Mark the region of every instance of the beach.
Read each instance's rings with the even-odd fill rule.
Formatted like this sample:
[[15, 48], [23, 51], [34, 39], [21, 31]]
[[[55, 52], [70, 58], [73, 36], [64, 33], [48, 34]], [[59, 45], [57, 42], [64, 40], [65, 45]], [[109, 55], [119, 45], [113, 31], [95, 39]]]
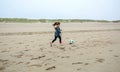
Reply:
[[[0, 23], [0, 72], [120, 72], [120, 23], [114, 23], [110, 22], [106, 23], [94, 22], [85, 22], [81, 23], [61, 23], [62, 35], [62, 40], [63, 44], [61, 45], [59, 44], [59, 40], [58, 40], [54, 43], [52, 47], [50, 47], [50, 42], [53, 40], [54, 36], [54, 28], [52, 27], [52, 23]], [[69, 40], [71, 40], [71, 39], [75, 41], [73, 44], [69, 44]]]

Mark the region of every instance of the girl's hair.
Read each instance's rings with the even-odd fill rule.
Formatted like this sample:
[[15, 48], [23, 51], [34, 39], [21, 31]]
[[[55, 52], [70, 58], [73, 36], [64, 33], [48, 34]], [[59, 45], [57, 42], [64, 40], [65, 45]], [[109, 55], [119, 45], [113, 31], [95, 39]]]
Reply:
[[58, 25], [60, 25], [60, 22], [55, 22], [53, 25], [53, 26]]

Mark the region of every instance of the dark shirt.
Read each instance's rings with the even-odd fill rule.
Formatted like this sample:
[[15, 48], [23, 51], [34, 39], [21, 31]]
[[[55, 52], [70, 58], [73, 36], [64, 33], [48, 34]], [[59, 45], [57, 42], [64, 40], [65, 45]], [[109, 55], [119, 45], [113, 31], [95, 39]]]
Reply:
[[59, 27], [56, 27], [55, 30], [55, 36], [60, 36], [61, 31]]

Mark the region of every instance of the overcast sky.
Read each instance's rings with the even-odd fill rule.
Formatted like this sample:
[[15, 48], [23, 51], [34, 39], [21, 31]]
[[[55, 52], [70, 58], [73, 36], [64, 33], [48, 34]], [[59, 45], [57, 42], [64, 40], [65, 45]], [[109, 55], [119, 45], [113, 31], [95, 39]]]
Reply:
[[40, 18], [44, 19], [42, 18], [49, 19], [96, 19], [113, 20], [120, 20], [120, 0], [0, 0], [0, 18], [37, 18], [42, 19]]

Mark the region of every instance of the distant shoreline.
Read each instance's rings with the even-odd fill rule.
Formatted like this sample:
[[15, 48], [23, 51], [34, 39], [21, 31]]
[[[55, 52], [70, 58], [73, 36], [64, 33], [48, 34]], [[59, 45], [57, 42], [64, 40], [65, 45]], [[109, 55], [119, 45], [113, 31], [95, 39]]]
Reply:
[[87, 22], [113, 22], [117, 23], [115, 22], [120, 22], [120, 20], [109, 21], [107, 20], [99, 20], [85, 19], [34, 19], [20, 18], [0, 18], [0, 22], [8, 23], [12, 22], [15, 23], [13, 22], [22, 23], [33, 23], [37, 22], [44, 23], [50, 23], [58, 21], [60, 22], [67, 23], [71, 23], [78, 22], [76, 23]]

